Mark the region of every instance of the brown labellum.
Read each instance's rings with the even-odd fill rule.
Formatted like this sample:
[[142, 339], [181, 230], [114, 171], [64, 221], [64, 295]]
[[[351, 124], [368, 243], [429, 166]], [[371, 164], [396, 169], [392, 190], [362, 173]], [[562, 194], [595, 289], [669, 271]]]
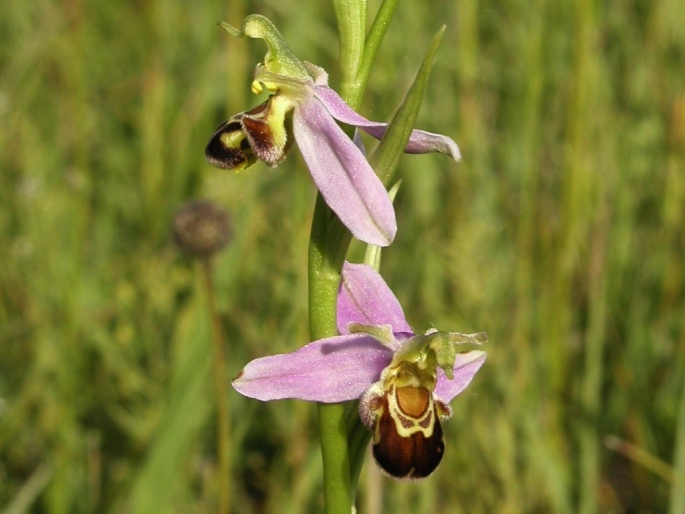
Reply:
[[[209, 163], [223, 169], [233, 169], [238, 171], [251, 166], [258, 158], [270, 166], [276, 166], [284, 159], [291, 143], [287, 136], [288, 119], [273, 119], [271, 105], [273, 95], [268, 100], [252, 109], [235, 115], [216, 129], [205, 149], [205, 157]], [[279, 133], [281, 137], [276, 137], [274, 130]]]
[[429, 476], [437, 467], [442, 459], [445, 447], [440, 418], [449, 416], [449, 407], [434, 399], [431, 391], [422, 387], [393, 387], [388, 391], [384, 391], [378, 383], [363, 396], [360, 406], [362, 421], [373, 430], [372, 452], [377, 463], [391, 477], [401, 480], [417, 480]]
[[246, 168], [255, 162], [256, 159], [240, 123], [238, 115], [223, 123], [217, 128], [205, 148], [205, 156], [207, 161], [213, 165], [223, 169], [233, 169], [238, 170]]

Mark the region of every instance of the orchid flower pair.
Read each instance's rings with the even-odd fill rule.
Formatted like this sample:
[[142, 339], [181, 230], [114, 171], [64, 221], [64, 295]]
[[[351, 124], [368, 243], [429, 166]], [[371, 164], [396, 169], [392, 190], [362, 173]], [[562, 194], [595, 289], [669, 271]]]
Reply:
[[[249, 15], [240, 30], [222, 22], [232, 36], [264, 39], [268, 47], [264, 63], [257, 66], [252, 87], [254, 93], [261, 93], [265, 88], [272, 94], [265, 102], [250, 110], [235, 115], [216, 129], [205, 150], [206, 159], [215, 166], [239, 171], [260, 160], [271, 166], [276, 166], [283, 160], [292, 143], [291, 132], [310, 171], [312, 177], [327, 204], [356, 238], [368, 244], [387, 246], [393, 241], [397, 228], [394, 210], [386, 189], [367, 161], [363, 153], [342, 130], [335, 120], [357, 127], [378, 139], [386, 132], [387, 124], [368, 120], [351, 109], [336, 92], [327, 85], [327, 74], [323, 69], [297, 59], [270, 20], [260, 15]], [[405, 149], [407, 153], [441, 152], [458, 161], [461, 157], [457, 144], [449, 137], [414, 129]]]
[[[372, 449], [376, 462], [390, 476], [400, 479], [422, 479], [434, 471], [442, 459], [445, 447], [441, 422], [451, 416], [450, 401], [465, 389], [485, 360], [485, 352], [476, 350], [458, 352], [459, 344], [482, 344], [488, 338], [484, 333], [468, 334], [432, 331], [417, 335], [408, 324], [398, 301], [376, 270], [367, 265], [344, 263], [337, 299], [337, 336], [320, 339], [289, 353], [258, 358], [249, 363], [232, 384], [240, 394], [264, 401], [289, 398], [328, 403], [359, 401], [360, 420], [372, 433]], [[327, 74], [320, 68], [296, 58], [272, 23], [261, 15], [249, 15], [240, 30], [222, 22], [232, 36], [264, 39], [268, 47], [264, 62], [256, 67], [252, 90], [257, 94], [267, 89], [270, 98], [253, 109], [236, 114], [217, 128], [205, 149], [206, 160], [219, 167], [239, 171], [260, 160], [273, 167], [283, 161], [294, 139], [324, 200], [356, 238], [370, 245], [387, 246], [393, 241], [397, 228], [393, 206], [385, 186], [367, 161], [362, 147], [351, 140], [335, 121], [354, 126], [381, 140], [389, 125], [368, 120], [351, 109], [336, 92], [327, 86]], [[459, 161], [459, 147], [448, 137], [414, 129], [404, 149], [406, 153], [441, 152]]]
[[378, 273], [369, 265], [344, 263], [338, 297], [337, 312], [338, 336], [312, 342], [291, 353], [264, 357], [251, 361], [233, 382], [234, 388], [243, 395], [264, 401], [291, 398], [328, 403], [341, 402], [360, 399], [359, 409], [362, 422], [372, 431], [372, 450], [377, 463], [390, 476], [400, 479], [419, 479], [428, 476], [441, 461], [444, 451], [443, 433], [440, 422], [452, 416], [449, 402], [466, 388], [485, 360], [486, 353], [477, 349], [457, 354], [457, 346], [464, 343], [481, 344], [488, 338], [484, 333], [470, 334], [451, 333], [432, 330], [423, 335], [415, 334], [407, 322], [397, 299]]

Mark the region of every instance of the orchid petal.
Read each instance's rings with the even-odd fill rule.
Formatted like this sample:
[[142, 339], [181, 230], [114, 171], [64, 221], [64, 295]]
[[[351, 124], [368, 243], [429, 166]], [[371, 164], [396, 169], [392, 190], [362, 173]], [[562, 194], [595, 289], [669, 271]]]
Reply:
[[[344, 123], [358, 127], [377, 139], [381, 139], [388, 127], [387, 123], [374, 122], [365, 118], [351, 109], [335, 91], [328, 86], [318, 85], [314, 87], [315, 94], [334, 118]], [[437, 152], [445, 154], [457, 161], [461, 160], [461, 154], [458, 146], [455, 141], [447, 136], [420, 130], [413, 130], [405, 149], [405, 153], [418, 154]]]
[[453, 368], [454, 376], [453, 380], [449, 380], [445, 375], [442, 369], [438, 367], [438, 375], [437, 384], [434, 393], [437, 398], [447, 403], [451, 402], [453, 398], [462, 392], [469, 384], [486, 359], [486, 352], [475, 350], [469, 352], [457, 354]]
[[379, 379], [381, 372], [389, 363], [393, 353], [370, 336], [362, 334], [340, 336], [319, 340], [304, 346], [291, 353], [264, 357], [251, 361], [233, 382], [234, 388], [243, 395], [263, 401], [290, 398], [329, 403], [348, 401], [358, 398], [375, 382]]
[[397, 228], [393, 206], [382, 183], [360, 151], [336, 123], [325, 108], [314, 96], [296, 108], [293, 117], [293, 129], [295, 138], [313, 179], [326, 202], [356, 238], [366, 243], [386, 247], [394, 238]]
[[353, 264], [346, 261], [343, 266], [337, 306], [337, 317], [338, 331], [342, 334], [348, 333], [347, 328], [350, 323], [381, 326], [389, 324], [393, 332], [413, 332], [407, 322], [400, 303], [377, 271], [365, 264]]

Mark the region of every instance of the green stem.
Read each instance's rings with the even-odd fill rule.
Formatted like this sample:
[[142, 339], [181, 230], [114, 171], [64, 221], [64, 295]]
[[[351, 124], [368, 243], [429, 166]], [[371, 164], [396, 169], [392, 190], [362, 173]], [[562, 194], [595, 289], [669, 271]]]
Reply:
[[[313, 340], [337, 335], [336, 316], [337, 295], [342, 266], [351, 240], [351, 235], [318, 194], [312, 226], [309, 250], [309, 288], [310, 334]], [[397, 4], [397, 0], [385, 0], [373, 24], [370, 44], [365, 50], [366, 0], [332, 0], [337, 20], [340, 37], [341, 96], [353, 110], [359, 107], [376, 53]], [[359, 446], [365, 446], [368, 435], [352, 438], [354, 448], [349, 448], [347, 404], [319, 404], [318, 412], [324, 475], [325, 514], [350, 514], [352, 507], [353, 485], [356, 481], [361, 465]], [[351, 470], [351, 450], [355, 464]]]
[[360, 103], [364, 89], [357, 80], [359, 67], [364, 53], [366, 16], [367, 5], [365, 0], [332, 0], [333, 5], [338, 24], [338, 29], [340, 41], [340, 59], [341, 77], [340, 94], [352, 108], [356, 108]]
[[[319, 194], [317, 198], [313, 219], [309, 250], [309, 292], [310, 336], [314, 340], [337, 335], [336, 314], [337, 294], [342, 266], [351, 238], [349, 231], [345, 229]], [[319, 431], [323, 459], [325, 514], [349, 514], [352, 509], [352, 492], [345, 404], [327, 404], [319, 403], [318, 408]], [[363, 90], [356, 81], [357, 73], [363, 52], [366, 14], [366, 0], [333, 0], [340, 35], [341, 95], [351, 108], [356, 108], [361, 101]]]
[[[351, 237], [347, 231], [336, 229], [340, 224], [319, 193], [316, 203], [312, 226], [309, 250], [309, 293], [310, 333], [313, 340], [337, 335], [336, 316], [336, 303], [342, 265]], [[351, 494], [349, 456], [345, 418], [345, 403], [330, 404], [318, 403], [319, 428], [323, 461], [325, 510], [326, 514], [349, 514], [351, 510]]]

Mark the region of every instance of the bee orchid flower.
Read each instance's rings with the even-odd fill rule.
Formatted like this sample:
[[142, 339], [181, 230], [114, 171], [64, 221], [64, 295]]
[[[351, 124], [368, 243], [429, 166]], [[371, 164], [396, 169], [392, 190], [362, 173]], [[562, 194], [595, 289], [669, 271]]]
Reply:
[[243, 395], [264, 401], [291, 398], [328, 403], [360, 400], [359, 409], [361, 421], [372, 431], [372, 450], [377, 463], [389, 476], [399, 479], [421, 479], [432, 473], [442, 459], [444, 444], [441, 422], [451, 416], [450, 402], [466, 388], [486, 359], [485, 351], [473, 350], [457, 353], [459, 345], [465, 343], [481, 344], [487, 340], [485, 333], [463, 334], [431, 330], [422, 335], [415, 334], [408, 324], [399, 302], [378, 273], [368, 265], [345, 263], [338, 296], [337, 317], [339, 336], [314, 341], [291, 353], [264, 357], [249, 362], [233, 383], [234, 388]]
[[[327, 74], [323, 69], [297, 59], [270, 20], [260, 15], [251, 15], [245, 18], [241, 31], [225, 23], [221, 24], [232, 36], [259, 38], [265, 41], [269, 49], [264, 62], [256, 67], [252, 90], [257, 94], [265, 89], [272, 94], [265, 102], [250, 110], [235, 115], [216, 129], [205, 149], [207, 161], [220, 168], [241, 170], [260, 160], [271, 166], [276, 166], [285, 158], [294, 138], [317, 186], [326, 202], [355, 237], [368, 244], [387, 246], [393, 239], [397, 229], [394, 210], [385, 188], [359, 149], [335, 121], [357, 127], [380, 140], [388, 125], [368, 120], [351, 109], [336, 92], [327, 85]], [[457, 144], [447, 136], [414, 130], [405, 149], [407, 153], [441, 152], [458, 161], [461, 157]]]

